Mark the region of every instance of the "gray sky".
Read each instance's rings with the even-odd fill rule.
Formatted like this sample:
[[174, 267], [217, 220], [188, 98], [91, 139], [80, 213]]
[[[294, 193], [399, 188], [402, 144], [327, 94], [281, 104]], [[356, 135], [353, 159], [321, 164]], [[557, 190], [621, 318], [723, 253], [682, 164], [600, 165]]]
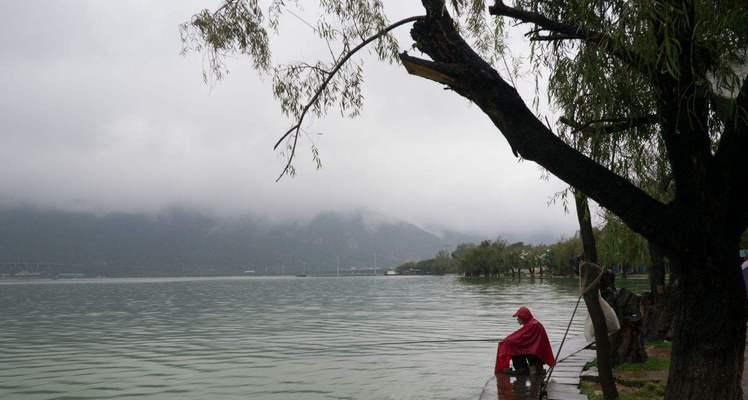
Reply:
[[[306, 218], [321, 211], [363, 209], [420, 224], [481, 233], [491, 237], [501, 232], [548, 232], [557, 237], [575, 232], [575, 215], [565, 215], [560, 205], [547, 206], [549, 197], [566, 186], [554, 178], [543, 182], [538, 165], [514, 158], [505, 140], [482, 112], [462, 98], [433, 83], [407, 75], [401, 67], [379, 64], [372, 58], [366, 58], [364, 111], [358, 119], [345, 119], [334, 113], [306, 124], [308, 131], [325, 133], [311, 137], [322, 152], [323, 169], [315, 170], [306, 143], [297, 155], [298, 176], [274, 182], [284, 162], [271, 148], [274, 142], [290, 125], [271, 96], [269, 79], [259, 80], [246, 57], [230, 61], [231, 74], [213, 86], [202, 83], [203, 58], [199, 55], [180, 56], [178, 25], [200, 9], [213, 7], [218, 1], [0, 1], [0, 86], [0, 204], [21, 204], [89, 211], [154, 211], [176, 205], [227, 214], [253, 213], [273, 219]], [[300, 21], [287, 19], [295, 41], [282, 38], [274, 49], [277, 59], [306, 59], [318, 53]], [[392, 20], [422, 12], [418, 2], [387, 2], [386, 7], [393, 5]], [[530, 102], [532, 76], [520, 87], [526, 101]], [[406, 27], [399, 32], [402, 48], [411, 46]]]

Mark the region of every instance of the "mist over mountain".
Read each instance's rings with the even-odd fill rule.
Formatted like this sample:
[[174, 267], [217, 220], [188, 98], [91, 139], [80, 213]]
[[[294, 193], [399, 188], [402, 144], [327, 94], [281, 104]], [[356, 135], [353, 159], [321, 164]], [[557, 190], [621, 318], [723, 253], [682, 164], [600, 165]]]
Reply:
[[202, 275], [241, 274], [251, 269], [258, 274], [301, 273], [335, 273], [339, 262], [341, 271], [376, 267], [381, 270], [407, 262], [433, 257], [440, 250], [452, 250], [458, 243], [479, 241], [480, 237], [450, 232], [431, 233], [413, 224], [364, 212], [346, 214], [326, 212], [304, 222], [272, 222], [256, 217], [220, 218], [189, 210], [173, 209], [152, 215], [125, 213], [94, 214], [78, 212], [42, 210], [29, 208], [0, 210], [0, 273], [14, 273], [21, 269], [40, 268], [45, 276], [60, 273], [83, 273], [89, 275], [125, 276]]

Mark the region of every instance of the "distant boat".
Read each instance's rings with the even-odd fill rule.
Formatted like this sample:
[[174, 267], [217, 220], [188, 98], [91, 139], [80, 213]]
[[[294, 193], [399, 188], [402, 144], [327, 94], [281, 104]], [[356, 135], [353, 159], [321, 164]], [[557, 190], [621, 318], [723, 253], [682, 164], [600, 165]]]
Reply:
[[392, 276], [399, 275], [399, 273], [397, 271], [390, 269], [391, 270], [387, 270], [384, 275], [387, 276]]
[[306, 266], [306, 262], [304, 262], [304, 269], [303, 273], [296, 274], [295, 276], [298, 277], [307, 277]]
[[257, 272], [254, 270], [246, 270], [245, 269], [244, 274], [254, 274]]

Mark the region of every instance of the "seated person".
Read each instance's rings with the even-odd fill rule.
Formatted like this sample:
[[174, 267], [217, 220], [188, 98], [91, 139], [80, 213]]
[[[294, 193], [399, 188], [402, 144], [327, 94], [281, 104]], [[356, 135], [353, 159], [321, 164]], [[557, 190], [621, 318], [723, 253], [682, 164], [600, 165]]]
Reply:
[[[514, 375], [529, 375], [531, 371], [539, 374], [544, 372], [543, 363], [551, 366], [556, 362], [545, 330], [542, 324], [533, 317], [529, 309], [523, 306], [518, 309], [512, 317], [516, 317], [521, 327], [501, 341], [498, 346], [495, 368], [495, 374], [503, 373]], [[514, 369], [508, 367], [511, 359]]]

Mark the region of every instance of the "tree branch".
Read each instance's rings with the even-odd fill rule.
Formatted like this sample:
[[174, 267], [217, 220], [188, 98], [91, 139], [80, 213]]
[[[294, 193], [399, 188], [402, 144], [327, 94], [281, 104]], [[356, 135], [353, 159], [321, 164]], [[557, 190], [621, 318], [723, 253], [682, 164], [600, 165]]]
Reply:
[[656, 123], [658, 119], [657, 115], [652, 114], [644, 116], [629, 118], [606, 118], [594, 120], [583, 123], [575, 121], [563, 116], [559, 118], [560, 122], [574, 129], [574, 132], [611, 134], [642, 126]]
[[628, 48], [608, 34], [590, 30], [584, 27], [552, 20], [541, 14], [510, 7], [504, 4], [502, 0], [496, 0], [495, 4], [489, 7], [489, 14], [497, 16], [506, 16], [527, 23], [532, 23], [540, 27], [545, 30], [561, 35], [562, 37], [549, 36], [543, 40], [578, 39], [597, 46], [612, 55], [618, 58], [628, 65], [646, 76], [650, 76], [651, 67], [643, 60], [639, 54]]
[[399, 56], [408, 73], [443, 84], [450, 85], [455, 85], [459, 84], [453, 76], [458, 75], [461, 70], [459, 65], [454, 64], [440, 63], [409, 56], [406, 51]]
[[536, 35], [530, 36], [529, 41], [550, 41], [569, 40], [580, 39], [580, 38], [572, 35], [558, 34], [553, 34], [549, 35]]
[[384, 28], [375, 34], [371, 36], [352, 49], [343, 56], [329, 73], [327, 77], [317, 89], [309, 102], [304, 106], [300, 115], [296, 123], [280, 137], [272, 148], [276, 150], [281, 143], [289, 137], [289, 135], [293, 135], [293, 142], [291, 148], [291, 152], [288, 157], [288, 160], [283, 170], [276, 180], [277, 183], [290, 169], [295, 152], [300, 132], [301, 126], [308, 111], [317, 101], [335, 75], [340, 69], [353, 55], [373, 41], [377, 39], [398, 27], [408, 23], [423, 20], [426, 16], [413, 16], [398, 21]]
[[[421, 0], [428, 12], [427, 18], [414, 24], [411, 35], [419, 49], [431, 57], [435, 63], [461, 64], [460, 70], [453, 68], [450, 77], [457, 83], [449, 85], [453, 90], [475, 103], [490, 118], [510, 144], [523, 158], [534, 161], [615, 213], [634, 230], [654, 239], [665, 248], [678, 248], [681, 239], [679, 232], [683, 231], [679, 225], [681, 220], [671, 213], [670, 208], [655, 200], [630, 182], [607, 169], [567, 145], [539, 120], [527, 107], [515, 89], [504, 81], [494, 69], [474, 52], [455, 29], [453, 21], [444, 8], [442, 0]], [[400, 58], [410, 61], [409, 55], [403, 53]]]

